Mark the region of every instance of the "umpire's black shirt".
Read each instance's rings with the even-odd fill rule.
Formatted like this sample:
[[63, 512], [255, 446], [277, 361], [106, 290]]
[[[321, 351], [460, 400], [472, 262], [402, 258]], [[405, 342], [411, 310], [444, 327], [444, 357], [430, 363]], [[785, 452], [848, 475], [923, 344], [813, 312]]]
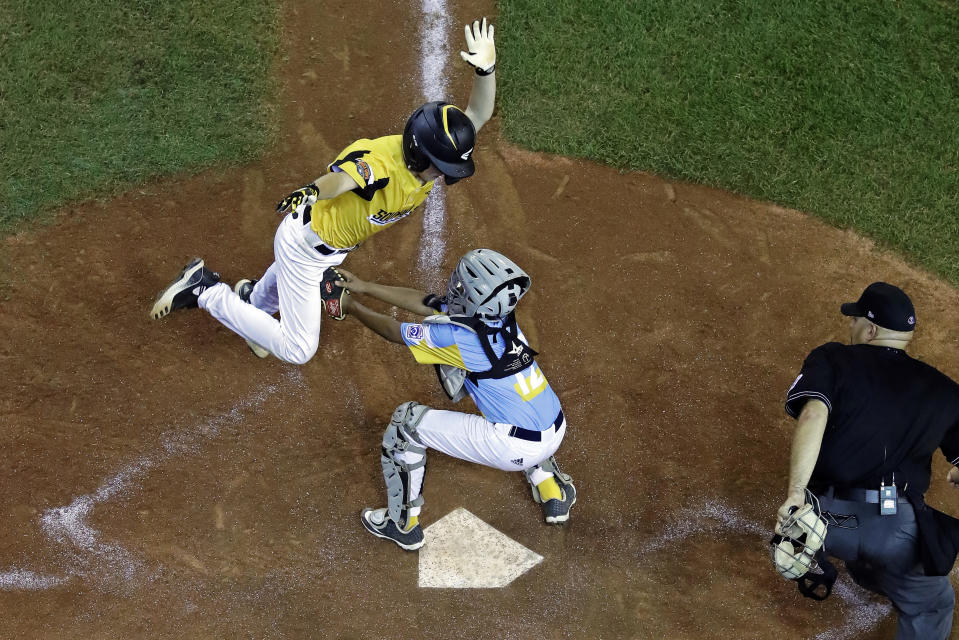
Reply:
[[820, 453], [809, 485], [810, 491], [819, 492], [828, 487], [878, 489], [881, 481], [888, 485], [894, 480], [899, 488], [925, 493], [930, 483], [932, 454], [941, 446], [944, 454], [954, 465], [959, 464], [959, 385], [933, 367], [912, 358], [900, 349], [866, 344], [850, 345], [832, 342], [814, 349], [805, 360], [800, 374], [787, 393], [786, 413], [797, 418], [806, 401], [812, 398], [822, 400], [830, 411]]

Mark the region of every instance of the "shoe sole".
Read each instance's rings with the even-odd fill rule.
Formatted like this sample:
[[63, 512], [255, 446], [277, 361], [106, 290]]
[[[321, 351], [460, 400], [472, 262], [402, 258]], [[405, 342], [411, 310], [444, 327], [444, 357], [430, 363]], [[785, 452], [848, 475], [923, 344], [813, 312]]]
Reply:
[[569, 519], [569, 513], [572, 508], [575, 504], [578, 498], [578, 494], [574, 494], [573, 499], [566, 512], [566, 513], [560, 516], [546, 517], [545, 520], [547, 524], [562, 524], [566, 523]]
[[[271, 355], [270, 351], [255, 342], [248, 340], [244, 340], [254, 355], [260, 358], [266, 358]], [[234, 287], [234, 291], [239, 297], [241, 287], [245, 284], [251, 282], [248, 278], [238, 281]]]
[[192, 276], [199, 270], [204, 267], [204, 261], [199, 258], [194, 258], [180, 273], [175, 280], [160, 293], [149, 314], [155, 321], [169, 314], [172, 309], [173, 300], [176, 295], [189, 288], [187, 284]]
[[393, 542], [403, 549], [409, 551], [414, 551], [419, 549], [425, 544], [425, 540], [409, 545], [402, 543], [391, 537], [379, 531], [367, 518], [367, 514], [372, 513], [373, 509], [365, 509], [361, 514], [361, 520], [363, 525], [366, 530], [375, 536]]

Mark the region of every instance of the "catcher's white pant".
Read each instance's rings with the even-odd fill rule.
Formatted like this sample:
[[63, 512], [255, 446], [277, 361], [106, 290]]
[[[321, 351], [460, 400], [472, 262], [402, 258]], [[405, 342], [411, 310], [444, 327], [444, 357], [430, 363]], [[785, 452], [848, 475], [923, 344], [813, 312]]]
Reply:
[[[512, 425], [492, 422], [479, 415], [443, 410], [431, 409], [425, 413], [416, 428], [416, 436], [427, 449], [433, 449], [457, 458], [507, 471], [518, 471], [515, 460], [523, 459], [523, 469], [529, 469], [546, 460], [556, 452], [562, 442], [566, 429], [565, 419], [558, 429], [550, 429], [543, 433], [544, 439], [538, 442], [528, 441], [508, 435]], [[411, 502], [420, 495], [426, 467], [410, 470], [410, 494], [408, 498]], [[407, 464], [419, 462], [426, 455], [405, 451], [396, 456]], [[536, 468], [531, 475], [532, 482], [537, 485], [553, 476], [551, 472]], [[420, 507], [411, 507], [410, 516], [419, 515]]]
[[[274, 237], [274, 261], [253, 289], [249, 304], [242, 301], [226, 283], [220, 283], [202, 292], [198, 299], [198, 304], [224, 325], [242, 337], [264, 347], [281, 360], [295, 364], [304, 364], [314, 355], [318, 347], [322, 314], [321, 283], [323, 273], [328, 267], [340, 265], [348, 254], [323, 255], [314, 248], [324, 242], [304, 221], [300, 214], [289, 213], [281, 222]], [[280, 315], [279, 321], [272, 316], [278, 311]]]

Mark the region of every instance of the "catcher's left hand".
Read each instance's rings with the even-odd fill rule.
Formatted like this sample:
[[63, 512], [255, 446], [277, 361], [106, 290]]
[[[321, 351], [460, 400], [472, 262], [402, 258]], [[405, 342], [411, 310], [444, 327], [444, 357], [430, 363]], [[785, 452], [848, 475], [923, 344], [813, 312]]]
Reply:
[[496, 58], [494, 39], [494, 28], [491, 24], [487, 26], [487, 21], [484, 17], [481, 24], [478, 20], [469, 25], [465, 25], [465, 35], [468, 52], [461, 51], [460, 54], [463, 60], [475, 67], [478, 74], [483, 75], [489, 75], [494, 71]]
[[321, 298], [326, 311], [334, 320], [343, 320], [347, 314], [347, 310], [345, 307], [345, 302], [350, 293], [336, 282], [345, 280], [341, 273], [334, 267], [329, 267], [324, 271], [321, 283]]

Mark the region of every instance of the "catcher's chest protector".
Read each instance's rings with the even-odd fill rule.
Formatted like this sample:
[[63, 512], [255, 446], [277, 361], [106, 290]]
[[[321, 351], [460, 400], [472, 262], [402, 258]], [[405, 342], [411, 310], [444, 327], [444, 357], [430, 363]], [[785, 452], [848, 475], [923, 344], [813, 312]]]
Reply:
[[[506, 318], [502, 327], [491, 327], [479, 319], [462, 316], [452, 316], [450, 322], [469, 329], [478, 335], [481, 346], [491, 365], [489, 371], [479, 372], [468, 372], [467, 377], [476, 385], [480, 379], [500, 379], [509, 377], [528, 368], [534, 364], [534, 357], [539, 354], [519, 338], [514, 313], [510, 313]], [[502, 356], [496, 356], [490, 343], [490, 339], [502, 340], [505, 347]]]

